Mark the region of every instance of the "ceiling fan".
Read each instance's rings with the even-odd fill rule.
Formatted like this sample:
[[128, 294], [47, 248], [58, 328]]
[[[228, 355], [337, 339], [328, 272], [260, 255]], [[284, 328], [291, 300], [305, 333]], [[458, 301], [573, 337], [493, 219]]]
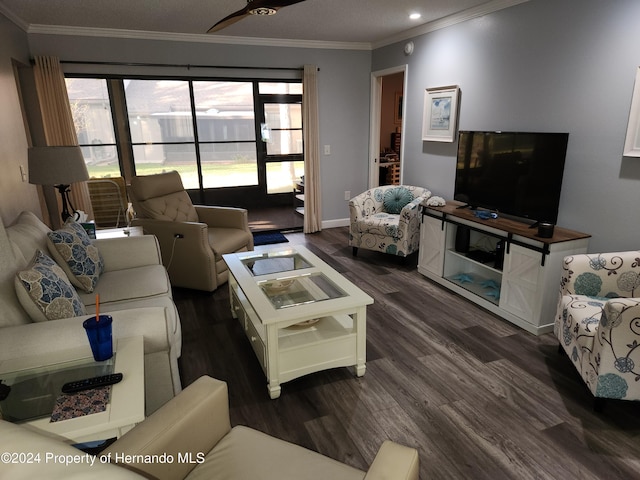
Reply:
[[206, 32], [209, 33], [213, 33], [218, 31], [251, 15], [262, 15], [260, 16], [274, 15], [281, 8], [299, 3], [306, 0], [247, 0], [247, 5], [242, 9], [226, 17], [218, 22]]

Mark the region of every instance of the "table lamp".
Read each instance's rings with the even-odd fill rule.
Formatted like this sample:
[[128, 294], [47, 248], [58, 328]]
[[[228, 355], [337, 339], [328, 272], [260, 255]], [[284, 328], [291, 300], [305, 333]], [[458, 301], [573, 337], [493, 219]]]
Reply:
[[69, 205], [74, 214], [75, 209], [69, 200], [70, 184], [77, 182], [88, 180], [89, 176], [80, 146], [47, 146], [45, 147], [33, 147], [28, 150], [29, 183], [39, 185], [51, 185], [57, 188], [62, 198], [62, 210], [61, 215], [64, 222], [73, 215], [69, 212]]

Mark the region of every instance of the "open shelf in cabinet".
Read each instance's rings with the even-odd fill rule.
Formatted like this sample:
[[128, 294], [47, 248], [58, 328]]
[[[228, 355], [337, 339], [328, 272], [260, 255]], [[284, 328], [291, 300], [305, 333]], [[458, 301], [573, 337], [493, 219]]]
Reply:
[[449, 249], [446, 253], [444, 278], [449, 281], [468, 291], [497, 305], [499, 303], [502, 280], [502, 271], [492, 266], [472, 259], [464, 254], [456, 252], [455, 250]]

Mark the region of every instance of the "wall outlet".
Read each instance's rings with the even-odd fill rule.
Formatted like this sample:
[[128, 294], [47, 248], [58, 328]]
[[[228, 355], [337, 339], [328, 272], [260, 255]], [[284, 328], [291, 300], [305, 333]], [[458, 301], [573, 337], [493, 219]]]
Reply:
[[350, 200], [351, 198], [351, 192], [349, 191], [345, 191], [344, 194], [344, 199], [346, 200]]
[[19, 166], [20, 170], [21, 178], [22, 182], [27, 182], [27, 174], [24, 166], [22, 165]]
[[324, 155], [331, 155], [331, 146], [329, 145], [324, 145]]

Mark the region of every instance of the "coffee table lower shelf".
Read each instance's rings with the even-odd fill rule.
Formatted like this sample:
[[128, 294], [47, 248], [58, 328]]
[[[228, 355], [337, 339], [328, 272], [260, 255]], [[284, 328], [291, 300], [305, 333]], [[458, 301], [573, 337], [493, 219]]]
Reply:
[[[310, 326], [301, 326], [292, 322], [288, 325], [279, 324], [263, 325], [241, 290], [231, 281], [231, 300], [233, 317], [238, 319], [249, 340], [267, 378], [270, 399], [278, 398], [281, 393], [281, 384], [305, 375], [332, 368], [353, 366], [358, 377], [364, 376], [366, 368], [364, 358], [358, 358], [358, 341], [364, 342], [364, 325], [358, 330], [356, 315], [336, 314], [322, 317]], [[363, 313], [359, 315], [364, 324]]]

